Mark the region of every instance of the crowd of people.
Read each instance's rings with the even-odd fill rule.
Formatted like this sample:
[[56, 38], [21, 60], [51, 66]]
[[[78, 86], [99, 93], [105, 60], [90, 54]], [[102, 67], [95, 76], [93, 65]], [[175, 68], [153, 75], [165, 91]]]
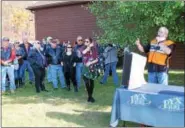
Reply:
[[[44, 83], [46, 74], [47, 74], [47, 81], [52, 83], [54, 90], [58, 90], [58, 84], [62, 89], [66, 88], [69, 92], [71, 89], [71, 82], [74, 87], [74, 92], [78, 92], [78, 91], [82, 84], [81, 79], [83, 78], [84, 83], [88, 94], [87, 102], [95, 102], [95, 99], [93, 97], [94, 83], [94, 79], [95, 81], [102, 71], [104, 75], [100, 81], [100, 84], [104, 85], [111, 71], [113, 78], [114, 83], [116, 86], [120, 85], [116, 69], [117, 64], [118, 60], [117, 53], [117, 48], [113, 44], [109, 44], [103, 49], [94, 41], [90, 38], [83, 39], [82, 36], [78, 36], [74, 45], [69, 41], [65, 42], [61, 42], [57, 39], [53, 39], [52, 37], [48, 37], [40, 41], [34, 41], [34, 44], [29, 43], [27, 35], [22, 38], [22, 43], [16, 41], [11, 45], [9, 38], [5, 37], [2, 39], [1, 50], [1, 57], [0, 61], [1, 67], [1, 80], [2, 85], [1, 89], [2, 93], [5, 93], [7, 80], [8, 78], [10, 92], [14, 93], [15, 89], [21, 87], [25, 85], [25, 71], [28, 71], [30, 84], [35, 83], [35, 88], [37, 93], [40, 93], [42, 91], [49, 92], [46, 88]], [[168, 34], [168, 29], [165, 27], [160, 27], [155, 38], [151, 42], [146, 45], [141, 44], [139, 39], [136, 40], [136, 45], [139, 51], [147, 53], [148, 71], [148, 83], [154, 83], [159, 84], [168, 85], [168, 77], [169, 61], [175, 48], [175, 44], [172, 40], [167, 40]]]
[[[7, 37], [2, 38], [1, 57], [0, 61], [2, 70], [1, 76], [2, 86], [2, 93], [6, 93], [6, 84], [9, 80], [9, 88], [11, 93], [14, 93], [17, 88], [24, 86], [26, 82], [25, 77], [25, 71], [28, 71], [30, 84], [35, 84], [36, 93], [40, 93], [42, 91], [48, 92], [45, 86], [45, 77], [47, 74], [47, 81], [52, 84], [54, 90], [56, 90], [60, 87], [69, 91], [71, 90], [71, 82], [74, 88], [74, 92], [78, 92], [83, 83], [85, 84], [86, 89], [88, 96], [87, 102], [95, 102], [95, 99], [93, 97], [94, 84], [94, 80], [100, 75], [100, 73], [104, 72], [104, 76], [100, 82], [102, 85], [106, 83], [108, 75], [109, 75], [111, 70], [115, 85], [118, 86], [119, 84], [118, 76], [116, 72], [116, 66], [118, 61], [117, 54], [117, 49], [110, 43], [106, 48], [102, 50], [98, 44], [90, 38], [83, 39], [82, 36], [78, 36], [74, 45], [69, 41], [65, 42], [61, 42], [57, 39], [53, 39], [52, 37], [48, 37], [40, 41], [37, 40], [32, 43], [33, 44], [29, 43], [27, 35], [22, 37], [22, 42], [15, 41], [14, 43], [10, 43], [10, 39]], [[82, 78], [84, 82], [81, 81]]]

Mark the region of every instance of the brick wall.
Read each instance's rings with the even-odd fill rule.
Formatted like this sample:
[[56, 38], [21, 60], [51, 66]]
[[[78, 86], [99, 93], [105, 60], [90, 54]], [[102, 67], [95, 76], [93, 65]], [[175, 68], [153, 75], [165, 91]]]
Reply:
[[61, 40], [66, 40], [75, 41], [77, 36], [80, 35], [81, 35], [85, 38], [93, 35], [93, 32], [97, 30], [96, 24], [96, 20], [94, 16], [89, 12], [83, 8], [82, 8], [81, 4], [76, 4], [78, 5], [72, 5], [59, 7], [44, 9], [37, 10], [35, 11], [36, 31], [36, 39], [42, 39], [43, 37], [50, 36], [57, 38]]

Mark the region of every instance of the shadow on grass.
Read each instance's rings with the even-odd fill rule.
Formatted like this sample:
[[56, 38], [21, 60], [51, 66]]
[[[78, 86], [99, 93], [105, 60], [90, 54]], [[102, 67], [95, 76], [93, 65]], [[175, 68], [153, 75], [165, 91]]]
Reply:
[[[86, 93], [85, 88], [83, 85], [79, 90], [79, 92], [75, 93], [72, 87], [72, 89], [69, 93], [66, 89], [62, 89], [54, 90], [53, 89], [51, 84], [47, 84], [46, 87], [49, 91], [50, 92], [45, 92], [37, 93], [36, 94], [34, 85], [27, 84], [27, 85], [22, 88], [17, 89], [15, 94], [3, 95], [2, 102], [3, 105], [8, 104], [35, 104], [42, 103], [55, 105], [55, 106], [64, 104], [65, 103], [78, 104], [82, 104], [82, 105], [87, 103], [87, 91]], [[115, 88], [115, 87], [109, 84], [102, 86], [97, 82], [95, 84], [94, 97], [96, 100], [96, 101], [93, 105], [87, 106], [93, 109], [99, 109], [107, 107], [110, 107], [112, 104], [112, 100]]]
[[67, 113], [59, 112], [48, 112], [47, 111], [46, 116], [53, 119], [61, 120], [61, 119], [66, 121], [67, 122], [76, 123], [74, 124], [79, 125], [83, 127], [87, 127], [91, 126], [96, 127], [96, 126], [103, 127], [108, 127], [110, 117], [110, 113], [106, 112], [89, 111], [81, 111], [75, 110], [73, 114], [70, 114], [66, 112]]
[[[111, 113], [107, 112], [92, 111], [88, 111], [74, 110], [74, 113], [71, 114], [66, 112], [67, 113], [59, 112], [48, 112], [47, 111], [46, 116], [53, 119], [62, 120], [66, 120], [64, 121], [69, 122], [74, 124], [79, 125], [83, 127], [91, 127], [89, 126], [98, 127], [109, 127], [110, 121], [110, 119]], [[139, 124], [131, 122], [125, 122], [125, 126], [130, 127], [136, 127], [140, 126]], [[119, 121], [118, 127], [123, 127], [123, 121]], [[60, 126], [63, 127], [65, 126]]]

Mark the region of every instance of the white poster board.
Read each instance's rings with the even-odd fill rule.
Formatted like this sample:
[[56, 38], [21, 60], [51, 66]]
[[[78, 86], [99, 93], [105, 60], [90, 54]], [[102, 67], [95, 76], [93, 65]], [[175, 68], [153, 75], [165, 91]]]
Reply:
[[144, 76], [144, 71], [146, 63], [146, 59], [147, 61], [146, 57], [140, 55], [132, 52], [132, 58], [131, 69], [129, 83], [128, 89], [133, 89], [138, 88], [145, 84], [146, 84], [146, 82]]

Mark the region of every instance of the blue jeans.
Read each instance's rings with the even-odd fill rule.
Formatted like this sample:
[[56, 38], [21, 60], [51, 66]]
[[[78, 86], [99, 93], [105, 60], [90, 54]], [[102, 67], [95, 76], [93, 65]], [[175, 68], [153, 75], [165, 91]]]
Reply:
[[105, 72], [103, 77], [101, 81], [102, 84], [105, 84], [109, 75], [110, 71], [111, 68], [114, 83], [116, 86], [119, 86], [119, 80], [118, 76], [116, 72], [116, 68], [117, 62], [111, 62], [113, 63], [106, 64], [105, 67]]
[[65, 81], [63, 71], [63, 67], [60, 65], [50, 65], [52, 77], [52, 81], [53, 85], [54, 88], [58, 88], [58, 82], [57, 78], [59, 77], [60, 85], [61, 83], [61, 88], [65, 88], [66, 86], [65, 85]]
[[76, 75], [77, 87], [79, 88], [81, 85], [81, 77], [82, 73], [83, 63], [77, 63], [76, 66]]
[[10, 66], [1, 66], [1, 72], [2, 70], [1, 75], [1, 81], [2, 85], [1, 83], [2, 87], [2, 89], [1, 87], [2, 91], [4, 91], [6, 90], [6, 77], [7, 73], [10, 81], [10, 90], [15, 90], [16, 86], [15, 88], [14, 74], [14, 66], [12, 65]]
[[151, 83], [159, 84], [168, 85], [168, 76], [167, 72], [149, 72], [148, 75], [148, 82]]
[[34, 74], [30, 64], [29, 61], [25, 60], [24, 61], [20, 68], [20, 75], [22, 76], [23, 80], [24, 83], [25, 81], [25, 71], [27, 68], [29, 75], [29, 80], [33, 82], [34, 80]]
[[52, 82], [52, 75], [51, 71], [51, 67], [50, 64], [47, 68], [47, 78], [48, 82]]

